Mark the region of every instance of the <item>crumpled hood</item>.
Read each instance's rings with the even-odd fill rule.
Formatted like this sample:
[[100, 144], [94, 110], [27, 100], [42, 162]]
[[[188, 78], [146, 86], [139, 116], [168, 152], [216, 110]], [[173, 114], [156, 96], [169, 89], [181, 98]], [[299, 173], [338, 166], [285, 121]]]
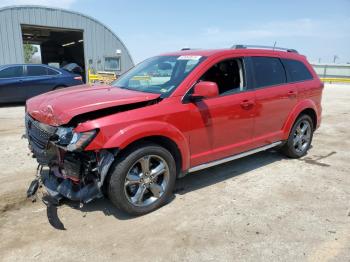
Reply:
[[48, 125], [57, 126], [66, 124], [74, 117], [81, 114], [107, 108], [153, 100], [161, 96], [158, 94], [149, 93], [134, 91], [108, 86], [100, 86], [80, 85], [46, 93], [32, 98], [27, 101], [26, 106], [27, 113], [37, 120]]

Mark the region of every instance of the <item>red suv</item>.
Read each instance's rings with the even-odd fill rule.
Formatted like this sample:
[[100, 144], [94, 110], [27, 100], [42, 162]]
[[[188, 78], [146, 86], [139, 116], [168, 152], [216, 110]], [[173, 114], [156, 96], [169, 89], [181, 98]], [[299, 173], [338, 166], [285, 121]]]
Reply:
[[58, 202], [64, 197], [86, 203], [105, 194], [119, 208], [131, 214], [138, 215], [158, 209], [171, 195], [176, 179], [190, 173], [278, 146], [287, 157], [296, 158], [304, 156], [310, 147], [314, 130], [320, 125], [321, 113], [321, 100], [323, 85], [304, 56], [291, 49], [243, 46], [239, 45], [230, 49], [216, 50], [186, 50], [165, 54], [148, 59], [133, 68], [109, 86], [80, 86], [50, 92], [30, 99], [26, 105], [26, 132], [30, 148], [40, 165], [48, 167], [49, 172], [40, 172], [28, 194], [33, 195], [38, 184], [43, 183], [49, 195]]

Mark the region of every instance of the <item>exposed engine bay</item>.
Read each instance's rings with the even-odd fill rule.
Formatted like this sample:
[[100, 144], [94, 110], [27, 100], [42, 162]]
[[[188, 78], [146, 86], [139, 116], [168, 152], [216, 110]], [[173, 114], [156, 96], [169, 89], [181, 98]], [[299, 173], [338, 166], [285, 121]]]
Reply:
[[[27, 113], [25, 117], [26, 132], [26, 136], [28, 140], [30, 149], [40, 166], [37, 180], [41, 182], [46, 188], [49, 195], [58, 202], [63, 198], [67, 198], [82, 203], [87, 203], [96, 198], [102, 197], [102, 186], [107, 175], [109, 168], [114, 160], [117, 150], [100, 150], [96, 152], [92, 151], [83, 151], [83, 149], [97, 134], [98, 130], [81, 133], [75, 133], [73, 127], [55, 127], [41, 123], [35, 120]], [[43, 172], [41, 167], [48, 167], [48, 172]], [[31, 194], [35, 194], [35, 190], [32, 190]], [[34, 189], [38, 186], [33, 186]]]

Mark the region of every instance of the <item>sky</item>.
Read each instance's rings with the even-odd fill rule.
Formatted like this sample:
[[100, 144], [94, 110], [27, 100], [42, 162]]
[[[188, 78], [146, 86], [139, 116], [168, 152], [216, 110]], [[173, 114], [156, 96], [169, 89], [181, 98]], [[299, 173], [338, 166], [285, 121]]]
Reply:
[[295, 49], [306, 56], [312, 62], [331, 63], [336, 57], [336, 63], [350, 63], [350, 0], [317, 1], [311, 0], [276, 1], [268, 0], [262, 1], [254, 0], [187, 0], [163, 1], [157, 0], [17, 0], [0, 0], [0, 7], [19, 4], [30, 4], [50, 6], [73, 10], [92, 16], [113, 30], [128, 48], [135, 62], [139, 62], [149, 57], [165, 52], [177, 50], [186, 47], [207, 49], [218, 48], [228, 48], [234, 44], [272, 45], [277, 42], [276, 46], [286, 47]]

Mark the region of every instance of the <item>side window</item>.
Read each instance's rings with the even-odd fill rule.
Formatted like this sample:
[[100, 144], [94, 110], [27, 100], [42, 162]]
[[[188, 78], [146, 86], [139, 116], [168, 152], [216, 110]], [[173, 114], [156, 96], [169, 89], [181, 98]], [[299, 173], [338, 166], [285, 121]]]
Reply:
[[0, 71], [0, 78], [7, 78], [18, 77], [22, 77], [23, 75], [23, 66], [11, 66], [13, 67], [8, 67]]
[[255, 79], [257, 88], [276, 85], [286, 83], [286, 75], [285, 70], [279, 58], [265, 57], [252, 57], [252, 61]]
[[295, 82], [309, 80], [313, 79], [312, 75], [305, 65], [301, 62], [296, 60], [288, 59], [282, 59], [282, 61], [285, 66], [285, 67], [289, 74], [289, 77], [292, 79], [288, 79], [288, 82]]
[[211, 67], [200, 79], [202, 81], [207, 81], [216, 82], [218, 86], [220, 95], [223, 95], [244, 90], [245, 86], [244, 65], [242, 59], [229, 59], [220, 62]]
[[46, 67], [40, 66], [29, 66], [31, 65], [27, 66], [27, 76], [39, 76], [48, 75], [48, 71]]
[[57, 75], [60, 74], [56, 71], [49, 68], [47, 68], [48, 75]]

